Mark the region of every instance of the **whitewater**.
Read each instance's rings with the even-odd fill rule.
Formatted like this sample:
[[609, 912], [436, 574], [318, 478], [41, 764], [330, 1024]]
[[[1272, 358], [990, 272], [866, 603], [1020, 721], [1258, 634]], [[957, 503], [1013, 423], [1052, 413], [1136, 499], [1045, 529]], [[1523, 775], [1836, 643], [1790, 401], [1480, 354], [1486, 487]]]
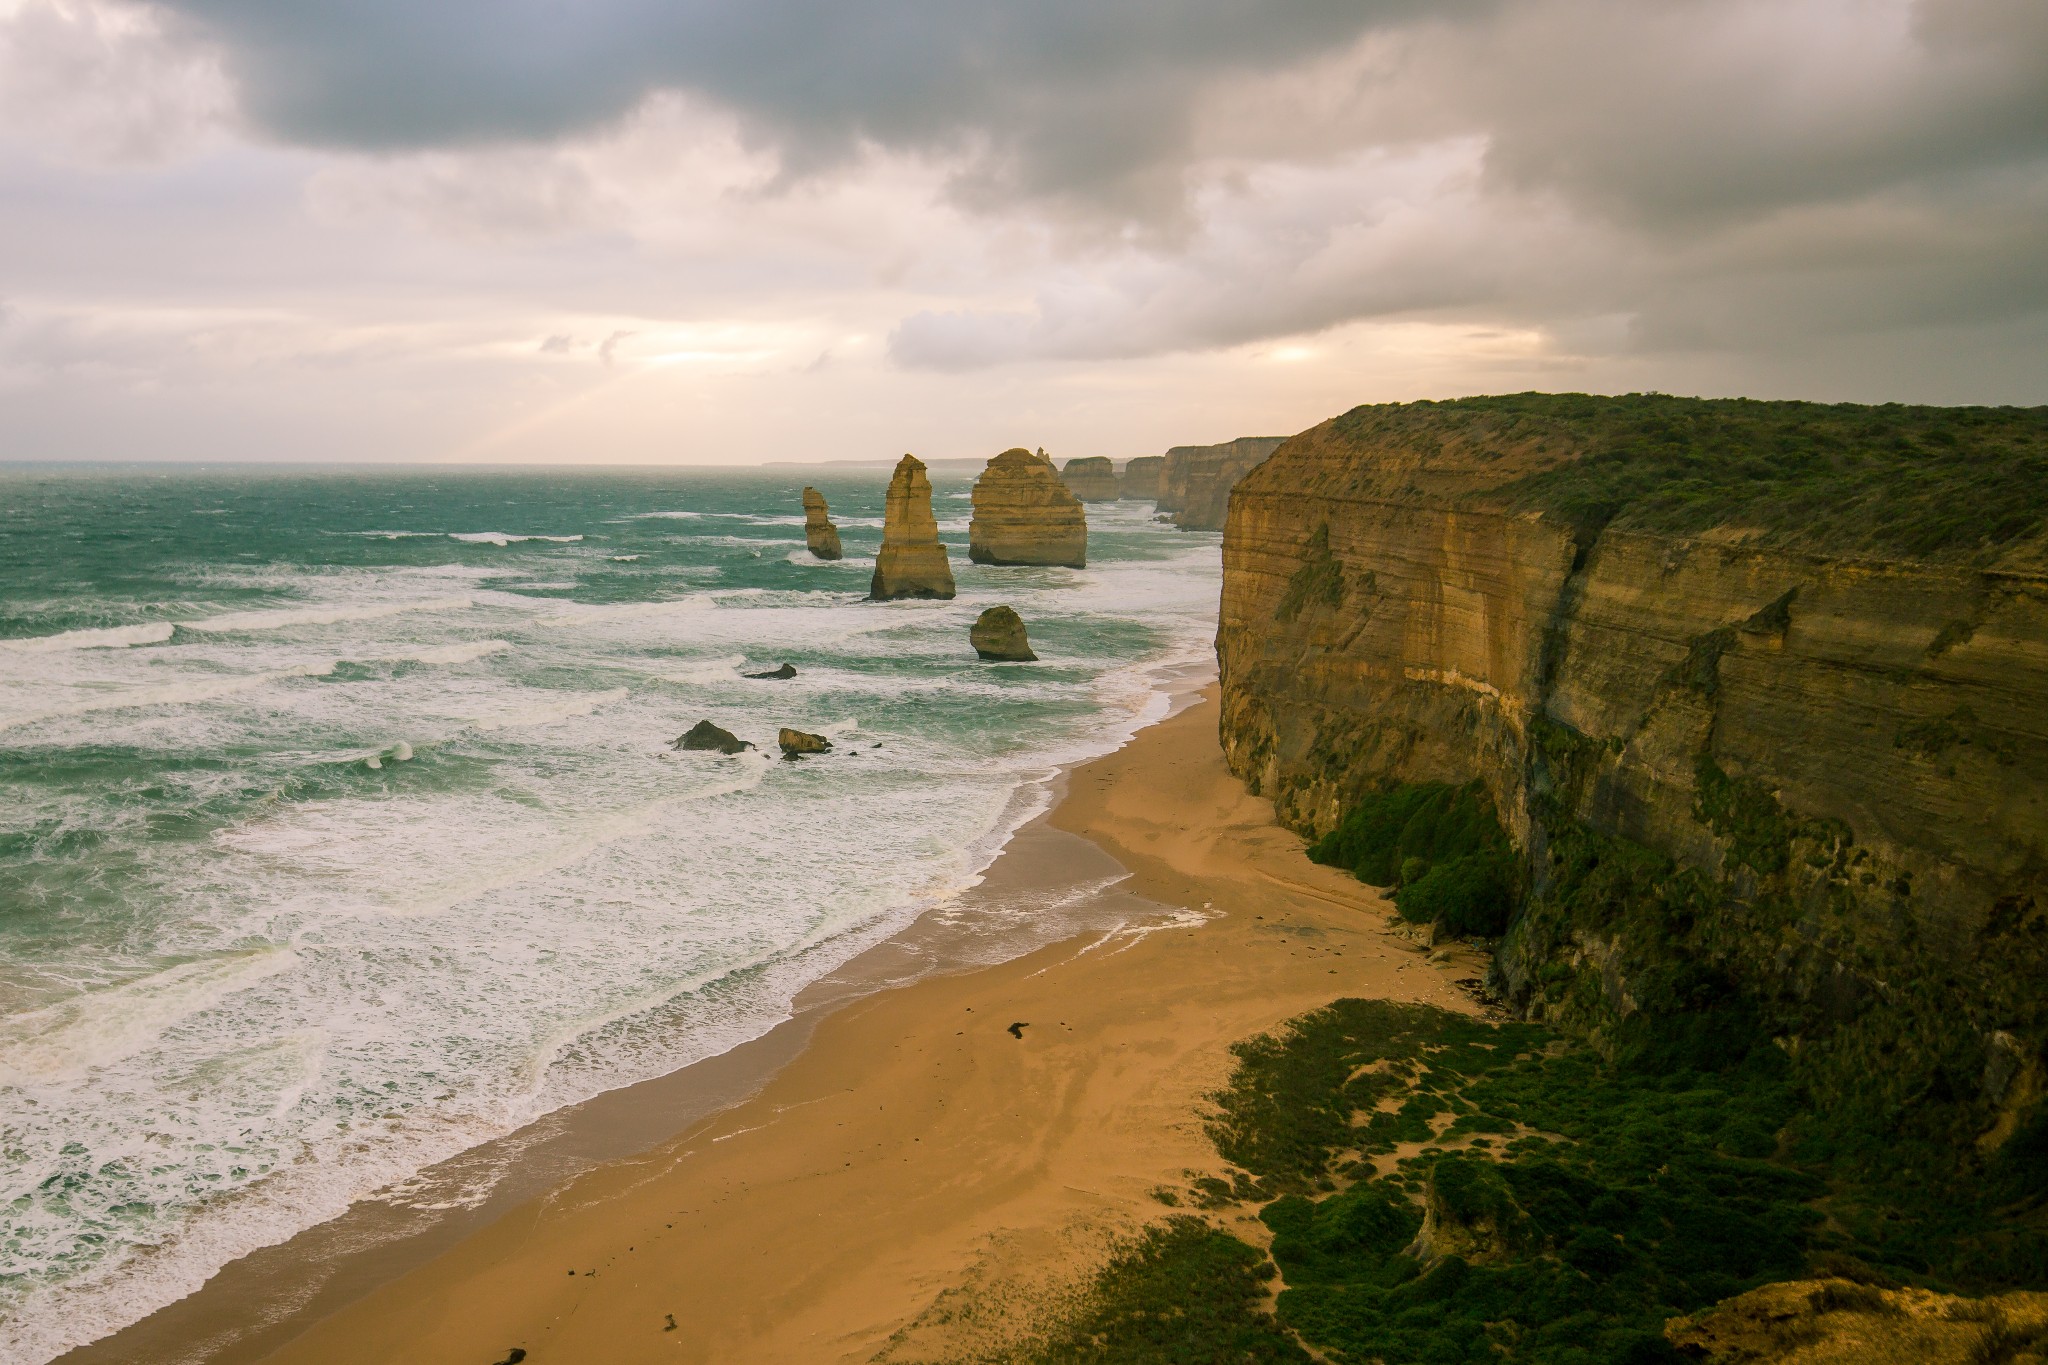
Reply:
[[[1047, 797], [1058, 768], [1110, 750], [1167, 709], [1167, 688], [1209, 660], [1220, 571], [1217, 539], [1156, 525], [1148, 503], [1091, 505], [1088, 569], [1003, 569], [966, 562], [967, 478], [940, 473], [934, 499], [961, 591], [953, 603], [866, 603], [887, 470], [405, 472], [40, 468], [0, 473], [0, 1275], [0, 1359], [39, 1363], [190, 1292], [221, 1266], [561, 1107], [717, 1055], [781, 1022], [799, 990], [928, 911], [944, 912]], [[1026, 618], [1040, 664], [981, 665], [965, 641], [977, 612], [1000, 601]], [[821, 564], [802, 550], [800, 490], [809, 481], [830, 499], [849, 557]], [[707, 717], [766, 749], [733, 757], [671, 751], [670, 740]], [[770, 758], [780, 725], [829, 735], [835, 754], [794, 764]], [[788, 661], [791, 681], [744, 678]]]

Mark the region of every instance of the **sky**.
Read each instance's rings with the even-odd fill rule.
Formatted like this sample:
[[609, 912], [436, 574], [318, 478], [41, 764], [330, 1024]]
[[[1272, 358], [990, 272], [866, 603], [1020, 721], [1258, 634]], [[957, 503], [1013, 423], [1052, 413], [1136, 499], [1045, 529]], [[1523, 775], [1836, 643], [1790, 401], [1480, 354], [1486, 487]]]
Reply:
[[1950, 403], [2048, 404], [2048, 3], [2033, 0], [481, 0], [0, 0], [0, 459], [703, 463], [991, 455], [1014, 444], [1122, 459], [1182, 444], [1297, 431], [1359, 403], [1539, 389]]

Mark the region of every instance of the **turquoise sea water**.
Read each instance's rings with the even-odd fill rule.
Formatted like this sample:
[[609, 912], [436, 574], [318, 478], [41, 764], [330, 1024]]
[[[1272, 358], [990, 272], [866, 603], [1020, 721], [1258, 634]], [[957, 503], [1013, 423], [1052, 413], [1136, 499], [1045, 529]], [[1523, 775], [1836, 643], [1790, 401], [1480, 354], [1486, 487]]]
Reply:
[[[564, 1104], [686, 1064], [765, 1031], [802, 986], [965, 886], [1043, 798], [1054, 766], [1105, 751], [1164, 709], [1163, 680], [1209, 656], [1219, 575], [1217, 540], [1153, 525], [1149, 503], [1092, 506], [1089, 569], [997, 569], [966, 564], [967, 478], [940, 475], [935, 503], [961, 588], [954, 603], [865, 604], [886, 471], [319, 472], [126, 469], [0, 472], [0, 1358], [39, 1361], [187, 1293], [226, 1260], [339, 1212], [352, 1200]], [[1018, 607], [1043, 662], [983, 666], [965, 643], [972, 617], [998, 600]], [[829, 497], [849, 558], [823, 565], [803, 552], [799, 490], [808, 481]], [[669, 752], [666, 742], [707, 716], [768, 750], [734, 758]], [[827, 733], [840, 752], [800, 763], [770, 761], [780, 724]], [[743, 678], [787, 660], [800, 671], [789, 683]]]

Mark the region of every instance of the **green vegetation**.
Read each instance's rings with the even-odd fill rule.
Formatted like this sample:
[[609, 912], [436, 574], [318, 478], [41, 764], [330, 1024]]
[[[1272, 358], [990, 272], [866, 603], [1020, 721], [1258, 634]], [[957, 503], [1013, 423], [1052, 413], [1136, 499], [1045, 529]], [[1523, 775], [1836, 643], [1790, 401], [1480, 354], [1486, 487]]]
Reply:
[[1312, 1358], [1276, 1324], [1265, 1308], [1266, 1287], [1275, 1273], [1269, 1261], [1255, 1249], [1195, 1218], [1182, 1216], [1154, 1228], [1105, 1268], [1081, 1315], [1065, 1325], [1031, 1358], [1046, 1365], [1154, 1365], [1167, 1361], [1188, 1365], [1263, 1365], [1267, 1362], [1307, 1365]]
[[1518, 876], [1515, 855], [1485, 790], [1477, 782], [1458, 787], [1437, 783], [1405, 784], [1364, 797], [1335, 829], [1308, 850], [1312, 861], [1346, 868], [1368, 884], [1397, 887], [1394, 901], [1403, 919], [1436, 925], [1441, 933], [1495, 937], [1506, 929], [1515, 907]]
[[1661, 1332], [1665, 1321], [1774, 1280], [1821, 1273], [1882, 1285], [1910, 1279], [1965, 1291], [2043, 1282], [2048, 1266], [2014, 1219], [2048, 1197], [2048, 1125], [2014, 1141], [1971, 1191], [1895, 1175], [1883, 1181], [1845, 1157], [1840, 1124], [1816, 1114], [1781, 1050], [1769, 1044], [1704, 1048], [1673, 1021], [1645, 1022], [1616, 1059], [1528, 1024], [1491, 1024], [1427, 1007], [1344, 999], [1236, 1048], [1239, 1063], [1209, 1128], [1233, 1178], [1206, 1178], [1208, 1206], [1227, 1198], [1257, 1204], [1284, 1287], [1270, 1315], [1260, 1289], [1271, 1272], [1256, 1248], [1185, 1216], [1154, 1232], [1103, 1272], [1080, 1317], [1042, 1361], [1294, 1361], [1293, 1340], [1333, 1362], [1523, 1362], [1539, 1365], [1677, 1361]]
[[1835, 551], [1972, 560], [2040, 531], [2048, 517], [2048, 408], [1949, 408], [1691, 399], [1654, 395], [1527, 394], [1356, 408], [1336, 421], [1337, 434], [1356, 440], [1403, 443], [1433, 449], [1454, 438], [1481, 449], [1516, 449], [1561, 461], [1495, 491], [1513, 506], [1557, 514], [1589, 535], [1607, 524], [1692, 534], [1721, 524], [1753, 528], [1778, 543]]
[[1329, 527], [1326, 521], [1317, 527], [1303, 553], [1301, 565], [1291, 577], [1288, 588], [1276, 610], [1277, 619], [1283, 623], [1293, 622], [1306, 608], [1317, 606], [1334, 609], [1342, 604], [1345, 594], [1344, 570], [1329, 546]]

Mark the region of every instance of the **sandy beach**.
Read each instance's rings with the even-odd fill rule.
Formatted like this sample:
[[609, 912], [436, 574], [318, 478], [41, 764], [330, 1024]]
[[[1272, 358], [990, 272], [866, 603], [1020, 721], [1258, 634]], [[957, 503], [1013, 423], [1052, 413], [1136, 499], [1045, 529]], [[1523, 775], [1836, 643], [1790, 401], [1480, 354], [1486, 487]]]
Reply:
[[267, 1358], [281, 1365], [501, 1361], [518, 1347], [530, 1362], [966, 1360], [1013, 1337], [1090, 1273], [1115, 1241], [1168, 1211], [1156, 1195], [1218, 1165], [1201, 1129], [1202, 1098], [1228, 1075], [1230, 1044], [1346, 993], [1473, 1009], [1454, 980], [1475, 973], [1477, 961], [1428, 961], [1419, 944], [1391, 929], [1382, 898], [1346, 875], [1316, 866], [1220, 762], [1213, 691], [1199, 703], [1074, 773], [1050, 823], [1092, 840], [1131, 872], [1117, 892], [1193, 911], [1175, 928], [1074, 938], [994, 968], [938, 976], [866, 997], [823, 1018], [804, 1049], [758, 1092], [634, 1158], [608, 1163], [512, 1213], [317, 1323]]

